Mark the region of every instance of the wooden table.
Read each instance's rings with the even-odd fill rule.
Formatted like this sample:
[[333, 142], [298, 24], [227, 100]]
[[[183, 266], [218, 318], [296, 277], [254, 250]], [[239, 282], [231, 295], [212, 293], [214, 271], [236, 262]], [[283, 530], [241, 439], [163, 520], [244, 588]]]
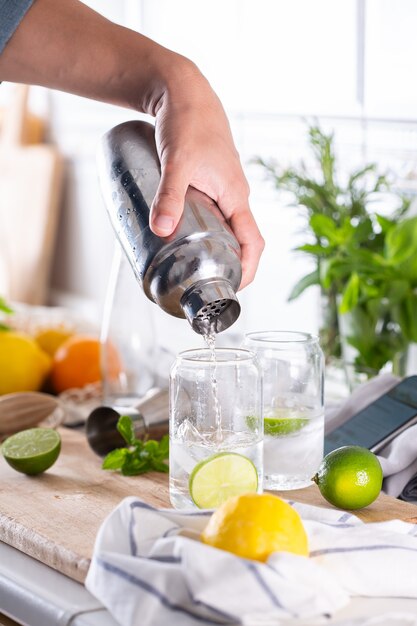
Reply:
[[[77, 581], [84, 582], [88, 569], [97, 531], [105, 517], [127, 496], [136, 496], [158, 507], [169, 507], [167, 474], [153, 473], [135, 477], [126, 477], [101, 469], [101, 459], [91, 451], [82, 433], [63, 428], [60, 432], [62, 439], [62, 452], [57, 462], [48, 472], [36, 477], [30, 477], [16, 472], [0, 457], [0, 540], [18, 549]], [[397, 518], [417, 523], [417, 506], [382, 495], [370, 506], [357, 513], [364, 521], [380, 521]], [[275, 492], [283, 497], [328, 508], [328, 504], [321, 496], [316, 485], [308, 488], [289, 492]]]

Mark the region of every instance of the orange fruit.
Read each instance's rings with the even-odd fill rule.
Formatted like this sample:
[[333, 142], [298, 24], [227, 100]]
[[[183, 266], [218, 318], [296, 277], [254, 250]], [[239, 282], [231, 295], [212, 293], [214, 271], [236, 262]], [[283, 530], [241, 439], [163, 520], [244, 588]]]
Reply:
[[[101, 381], [101, 348], [100, 341], [96, 337], [85, 335], [74, 335], [62, 343], [57, 350], [53, 358], [51, 374], [51, 380], [53, 388], [57, 394], [69, 389], [76, 388], [82, 388], [89, 384]], [[111, 371], [110, 375], [117, 377], [120, 370], [120, 361], [114, 348], [112, 348]]]

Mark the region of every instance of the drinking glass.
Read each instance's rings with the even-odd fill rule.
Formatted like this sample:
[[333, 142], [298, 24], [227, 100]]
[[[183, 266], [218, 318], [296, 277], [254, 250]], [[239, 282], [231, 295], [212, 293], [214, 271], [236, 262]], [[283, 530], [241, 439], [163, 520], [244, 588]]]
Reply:
[[[201, 506], [194, 498], [192, 481], [196, 475], [196, 466], [216, 457], [221, 453], [232, 453], [244, 456], [250, 461], [247, 465], [257, 480], [257, 491], [262, 492], [263, 472], [263, 430], [261, 376], [255, 355], [244, 349], [203, 349], [186, 350], [179, 354], [170, 372], [170, 499], [174, 508]], [[237, 495], [241, 487], [239, 475], [235, 477], [236, 483], [225, 485], [214, 471], [212, 484], [207, 483], [207, 490], [213, 489], [219, 480], [219, 491], [223, 489], [231, 495]], [[216, 508], [209, 505], [201, 508]], [[243, 459], [234, 458], [239, 462]]]
[[286, 490], [300, 488], [310, 485], [323, 457], [324, 437], [324, 406], [323, 395], [324, 359], [317, 337], [302, 332], [269, 331], [247, 333], [243, 346], [256, 353], [263, 378], [264, 430], [264, 489]]

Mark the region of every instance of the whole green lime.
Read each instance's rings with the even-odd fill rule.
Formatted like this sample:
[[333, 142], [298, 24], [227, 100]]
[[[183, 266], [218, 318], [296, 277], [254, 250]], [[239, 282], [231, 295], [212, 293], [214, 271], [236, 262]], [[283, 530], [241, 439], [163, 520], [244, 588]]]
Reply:
[[378, 496], [381, 490], [383, 478], [382, 468], [377, 457], [372, 452], [365, 448], [351, 445], [339, 448], [327, 454], [324, 458], [316, 474], [312, 479], [318, 486], [321, 493], [326, 500], [334, 506], [342, 509], [353, 510], [364, 508], [373, 502]]
[[21, 431], [7, 438], [3, 443], [1, 447], [2, 454], [11, 467], [17, 471], [30, 475], [37, 475], [49, 469], [55, 462], [60, 454], [61, 446], [61, 440], [59, 435], [54, 429], [38, 427]]

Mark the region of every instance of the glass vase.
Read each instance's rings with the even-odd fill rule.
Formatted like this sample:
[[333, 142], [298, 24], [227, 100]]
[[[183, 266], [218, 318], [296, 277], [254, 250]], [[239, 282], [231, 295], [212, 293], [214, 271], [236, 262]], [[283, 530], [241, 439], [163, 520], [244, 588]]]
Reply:
[[409, 355], [409, 343], [403, 336], [399, 326], [392, 318], [389, 301], [378, 301], [370, 300], [359, 304], [347, 313], [339, 314], [339, 325], [341, 336], [342, 357], [348, 386], [350, 391], [365, 382], [381, 373], [390, 373], [399, 377], [404, 377], [408, 372], [410, 362]]
[[133, 406], [155, 383], [155, 336], [152, 317], [152, 303], [146, 298], [137, 282], [125, 256], [117, 243], [114, 253], [104, 307], [101, 332], [101, 355], [103, 394], [103, 402], [110, 406]]

